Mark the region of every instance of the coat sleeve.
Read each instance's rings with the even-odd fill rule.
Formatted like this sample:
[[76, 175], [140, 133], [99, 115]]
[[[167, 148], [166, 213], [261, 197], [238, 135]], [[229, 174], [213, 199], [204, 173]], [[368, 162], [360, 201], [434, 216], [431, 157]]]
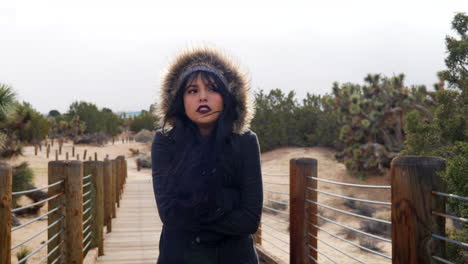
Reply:
[[202, 223], [201, 229], [212, 231], [229, 235], [241, 235], [254, 234], [258, 228], [261, 216], [263, 201], [263, 190], [261, 172], [260, 151], [257, 137], [255, 133], [251, 132], [243, 136], [240, 141], [241, 147], [241, 152], [243, 160], [243, 165], [239, 172], [241, 177], [240, 188], [240, 206], [233, 210], [225, 213], [223, 217], [213, 222]]
[[165, 226], [172, 228], [178, 228], [193, 231], [199, 230], [196, 223], [193, 218], [195, 208], [191, 207], [186, 207], [179, 204], [173, 191], [174, 189], [171, 182], [168, 178], [168, 173], [170, 166], [171, 159], [170, 146], [171, 143], [168, 137], [157, 131], [153, 140], [151, 153], [152, 163], [152, 170], [153, 188], [158, 211], [161, 220]]

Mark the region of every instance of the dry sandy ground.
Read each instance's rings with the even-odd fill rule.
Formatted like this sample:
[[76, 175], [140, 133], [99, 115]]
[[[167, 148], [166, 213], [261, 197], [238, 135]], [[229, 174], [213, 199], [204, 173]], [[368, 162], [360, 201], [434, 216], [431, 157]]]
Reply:
[[[289, 192], [289, 185], [275, 185], [266, 182], [289, 183], [289, 159], [303, 157], [318, 159], [318, 174], [320, 178], [353, 183], [383, 185], [389, 185], [389, 176], [373, 177], [364, 182], [355, 179], [348, 175], [343, 164], [336, 162], [333, 157], [334, 152], [329, 149], [317, 147], [311, 148], [299, 148], [285, 147], [261, 154], [264, 183], [264, 189], [274, 191]], [[263, 247], [286, 263], [289, 263], [288, 257], [289, 245], [284, 242], [289, 242], [288, 231], [288, 225], [279, 221], [288, 221], [288, 216], [284, 214], [272, 214], [265, 209], [262, 217]], [[98, 152], [98, 159], [102, 160], [107, 153], [111, 159], [119, 155], [124, 155], [129, 159], [128, 164], [129, 174], [149, 174], [151, 170], [136, 171], [134, 158], [130, 158], [129, 148], [139, 148], [140, 152], [149, 151], [149, 146], [133, 142], [128, 143], [116, 142], [115, 145], [108, 145], [104, 147], [84, 146], [76, 146], [76, 152], [82, 156], [85, 148], [89, 155]], [[365, 190], [348, 187], [338, 187], [334, 185], [320, 182], [317, 187], [321, 190], [344, 195], [353, 195], [359, 198], [382, 201], [390, 201], [390, 190]], [[45, 148], [35, 157], [33, 147], [26, 147], [24, 156], [11, 163], [18, 164], [22, 161], [28, 161], [36, 174], [34, 181], [37, 187], [47, 186], [47, 160], [45, 156]], [[336, 239], [323, 232], [319, 232], [319, 238], [336, 247], [367, 263], [390, 263], [390, 261], [378, 256], [366, 253], [360, 249]], [[12, 245], [18, 244], [47, 226], [47, 218], [12, 233]], [[324, 208], [321, 213], [328, 218], [355, 228], [359, 228], [360, 219], [336, 213]], [[323, 243], [319, 242], [318, 248], [337, 263], [344, 264], [357, 262], [332, 249]], [[318, 194], [318, 202], [349, 211], [343, 204], [344, 200], [324, 195]], [[26, 244], [29, 249], [35, 249], [48, 239], [45, 232]], [[320, 227], [334, 234], [342, 233], [342, 228], [331, 223], [325, 223]], [[391, 255], [391, 244], [384, 242], [377, 242], [384, 255]], [[265, 198], [288, 202], [287, 196], [279, 194], [270, 197], [271, 193], [265, 192]], [[47, 252], [46, 247], [35, 255], [29, 263], [37, 263]], [[71, 159], [71, 143], [64, 144], [62, 159], [64, 159], [64, 153], [68, 151]], [[320, 263], [332, 263], [322, 256], [318, 255]], [[12, 263], [16, 263], [16, 249], [12, 253]], [[19, 201], [25, 204], [30, 203], [27, 198], [23, 198]], [[33, 217], [19, 219], [23, 224]], [[266, 176], [267, 174], [283, 174], [287, 176]], [[41, 214], [47, 212], [47, 205], [41, 209]], [[384, 205], [381, 210], [388, 210]], [[53, 154], [57, 145], [52, 148]], [[52, 155], [50, 160], [56, 158]], [[289, 208], [283, 208], [287, 212]], [[358, 243], [356, 238], [353, 242]]]

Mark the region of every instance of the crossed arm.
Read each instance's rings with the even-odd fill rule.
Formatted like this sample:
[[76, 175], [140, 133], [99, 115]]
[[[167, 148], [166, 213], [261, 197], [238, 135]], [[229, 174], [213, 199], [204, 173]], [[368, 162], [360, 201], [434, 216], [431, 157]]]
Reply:
[[209, 221], [194, 221], [192, 216], [195, 214], [194, 209], [180, 206], [175, 198], [166, 189], [165, 182], [170, 161], [169, 152], [169, 141], [161, 132], [157, 132], [154, 139], [152, 149], [153, 185], [155, 195], [159, 214], [162, 221], [167, 227], [178, 227], [184, 229], [195, 231], [201, 230], [201, 234], [203, 234], [207, 237], [219, 237], [227, 235], [244, 235], [256, 233], [260, 221], [263, 199], [263, 191], [261, 175], [260, 158], [260, 153], [258, 141], [256, 134], [252, 132], [248, 132], [241, 136], [240, 144], [243, 164], [238, 176], [241, 178], [240, 184], [239, 195], [225, 196], [234, 199], [240, 199], [239, 206], [229, 211], [223, 211], [220, 216]]

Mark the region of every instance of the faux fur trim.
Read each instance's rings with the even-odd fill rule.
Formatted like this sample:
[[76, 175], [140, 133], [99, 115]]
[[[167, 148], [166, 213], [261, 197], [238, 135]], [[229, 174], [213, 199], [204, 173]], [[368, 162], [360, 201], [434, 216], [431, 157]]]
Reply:
[[163, 74], [160, 87], [160, 98], [156, 112], [160, 119], [161, 127], [165, 118], [167, 121], [166, 126], [173, 126], [175, 123], [175, 117], [167, 116], [169, 108], [173, 104], [177, 91], [179, 78], [184, 71], [190, 67], [197, 65], [203, 65], [220, 70], [227, 81], [228, 85], [228, 90], [235, 96], [239, 103], [236, 109], [238, 115], [238, 119], [234, 121], [233, 128], [233, 133], [242, 134], [248, 130], [252, 119], [255, 113], [255, 107], [254, 102], [250, 97], [249, 93], [250, 87], [250, 81], [246, 73], [242, 72], [239, 65], [226, 55], [219, 51], [209, 48], [204, 47], [202, 48], [193, 48], [182, 52], [176, 57]]

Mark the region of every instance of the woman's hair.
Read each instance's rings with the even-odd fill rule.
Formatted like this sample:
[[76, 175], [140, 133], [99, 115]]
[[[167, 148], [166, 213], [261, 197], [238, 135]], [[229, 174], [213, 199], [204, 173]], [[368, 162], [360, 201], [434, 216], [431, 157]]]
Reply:
[[[171, 105], [166, 116], [176, 120], [173, 128], [176, 139], [176, 156], [174, 162], [172, 162], [170, 171], [173, 176], [181, 175], [189, 172], [193, 168], [200, 164], [202, 157], [199, 156], [194, 158], [192, 152], [197, 144], [200, 137], [199, 130], [196, 124], [186, 116], [184, 104], [183, 95], [187, 87], [200, 76], [204, 83], [212, 85], [217, 92], [219, 92], [223, 100], [223, 110], [220, 114], [210, 135], [211, 146], [213, 151], [209, 154], [212, 158], [213, 166], [224, 170], [224, 174], [232, 174], [233, 166], [237, 166], [235, 161], [231, 160], [232, 156], [238, 147], [230, 141], [233, 128], [233, 123], [238, 117], [236, 109], [238, 103], [235, 97], [230, 93], [225, 85], [215, 74], [204, 71], [196, 71], [186, 77], [185, 80], [181, 80], [181, 85], [176, 94], [175, 100]], [[175, 181], [177, 177], [169, 177]], [[163, 131], [166, 123], [164, 119]]]

